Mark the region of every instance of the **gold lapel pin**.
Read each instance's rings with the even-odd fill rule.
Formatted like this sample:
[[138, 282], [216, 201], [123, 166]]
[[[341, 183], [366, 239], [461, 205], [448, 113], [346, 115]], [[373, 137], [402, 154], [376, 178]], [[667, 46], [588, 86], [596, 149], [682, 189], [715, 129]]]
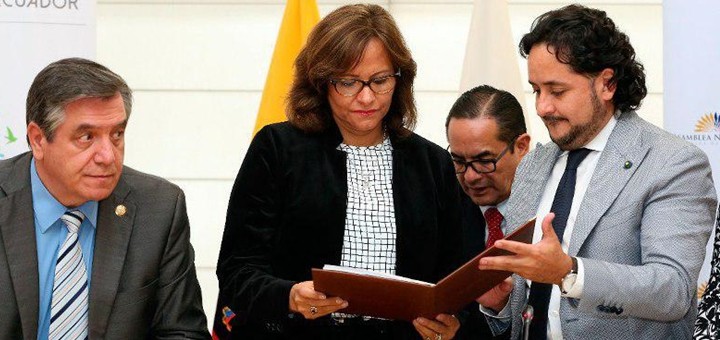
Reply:
[[120, 217], [124, 216], [126, 214], [127, 210], [127, 208], [123, 205], [121, 204], [117, 206], [115, 210], [115, 214]]
[[633, 163], [630, 161], [626, 161], [624, 164], [624, 168], [626, 169], [630, 169], [632, 167]]

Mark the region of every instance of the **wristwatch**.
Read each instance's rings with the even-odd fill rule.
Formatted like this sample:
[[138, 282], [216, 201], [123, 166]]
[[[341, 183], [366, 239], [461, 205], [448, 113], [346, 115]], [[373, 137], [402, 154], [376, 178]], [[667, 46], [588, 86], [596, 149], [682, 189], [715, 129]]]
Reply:
[[576, 257], [571, 257], [572, 263], [572, 267], [570, 272], [562, 279], [560, 287], [562, 295], [566, 295], [571, 290], [575, 283], [577, 278], [578, 270], [578, 263]]

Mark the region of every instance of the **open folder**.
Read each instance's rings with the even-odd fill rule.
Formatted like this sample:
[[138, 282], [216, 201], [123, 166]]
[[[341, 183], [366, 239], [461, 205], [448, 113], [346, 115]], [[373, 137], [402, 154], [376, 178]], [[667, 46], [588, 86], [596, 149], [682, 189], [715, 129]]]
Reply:
[[[420, 281], [393, 275], [344, 267], [326, 265], [323, 269], [312, 269], [314, 289], [329, 296], [337, 296], [348, 301], [348, 307], [338, 312], [391, 319], [412, 320], [421, 316], [433, 319], [440, 313], [454, 314], [512, 274], [506, 271], [478, 270], [479, 260], [484, 257], [506, 255], [513, 253], [493, 247], [487, 249], [435, 284]], [[532, 219], [503, 239], [526, 243], [532, 242], [535, 219]]]

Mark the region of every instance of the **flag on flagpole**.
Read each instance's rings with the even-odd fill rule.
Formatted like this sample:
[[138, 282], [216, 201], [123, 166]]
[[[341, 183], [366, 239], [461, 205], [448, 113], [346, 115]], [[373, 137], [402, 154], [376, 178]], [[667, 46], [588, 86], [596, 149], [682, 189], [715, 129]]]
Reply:
[[528, 133], [530, 133], [531, 121], [526, 108], [524, 94], [519, 67], [517, 62], [518, 50], [514, 42], [511, 29], [507, 0], [475, 0], [474, 5], [460, 85], [461, 93], [479, 85], [486, 84], [509, 92], [515, 96], [522, 106]]
[[293, 77], [293, 67], [294, 61], [312, 29], [319, 20], [319, 13], [316, 0], [288, 0], [283, 17], [262, 96], [254, 129], [253, 135], [265, 125], [286, 120], [285, 111], [285, 102]]

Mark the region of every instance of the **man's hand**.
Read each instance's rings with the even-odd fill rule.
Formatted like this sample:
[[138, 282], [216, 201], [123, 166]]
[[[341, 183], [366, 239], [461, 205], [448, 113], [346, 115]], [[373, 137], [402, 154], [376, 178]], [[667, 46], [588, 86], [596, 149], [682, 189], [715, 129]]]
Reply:
[[499, 313], [503, 309], [507, 303], [510, 295], [513, 289], [513, 281], [512, 277], [508, 277], [502, 282], [491, 289], [475, 300], [477, 303], [486, 308], [492, 309], [495, 313]]
[[305, 281], [292, 286], [289, 297], [289, 311], [302, 314], [307, 319], [314, 319], [334, 312], [348, 306], [348, 302], [338, 297], [327, 297], [323, 294], [314, 290], [313, 281]]
[[532, 245], [514, 241], [500, 240], [495, 243], [495, 247], [515, 253], [515, 255], [488, 257], [480, 259], [479, 267], [482, 270], [497, 270], [510, 271], [532, 281], [559, 285], [564, 277], [572, 270], [572, 259], [562, 249], [560, 242], [554, 231], [552, 224], [555, 214], [550, 212], [543, 220], [542, 225], [543, 238], [537, 243]]

